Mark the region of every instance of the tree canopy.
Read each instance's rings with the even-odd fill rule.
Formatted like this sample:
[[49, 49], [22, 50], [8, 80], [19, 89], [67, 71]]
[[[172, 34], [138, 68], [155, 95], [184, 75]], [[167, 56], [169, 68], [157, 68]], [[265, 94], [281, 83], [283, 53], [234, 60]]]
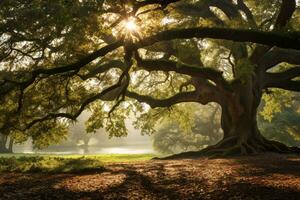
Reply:
[[149, 117], [156, 118], [149, 111], [147, 104], [161, 115], [172, 114], [171, 109], [179, 103], [194, 102], [202, 104], [217, 103], [222, 107], [221, 125], [224, 135], [221, 142], [201, 152], [226, 155], [231, 154], [247, 154], [267, 151], [286, 152], [298, 152], [298, 148], [291, 148], [277, 142], [267, 140], [261, 135], [257, 126], [257, 109], [264, 94], [272, 93], [274, 88], [300, 92], [300, 12], [295, 0], [269, 1], [245, 0], [151, 0], [137, 1], [119, 0], [115, 1], [107, 0], [51, 0], [43, 1], [37, 0], [23, 1], [1, 0], [0, 8], [0, 132], [7, 135], [16, 134], [24, 137], [41, 138], [51, 134], [64, 135], [68, 124], [73, 121], [86, 109], [93, 113], [86, 123], [88, 133], [104, 127], [111, 136], [121, 136], [127, 134], [124, 120], [132, 114], [137, 116], [136, 127], [141, 128], [143, 133], [151, 133], [157, 121], [152, 124], [148, 123]]

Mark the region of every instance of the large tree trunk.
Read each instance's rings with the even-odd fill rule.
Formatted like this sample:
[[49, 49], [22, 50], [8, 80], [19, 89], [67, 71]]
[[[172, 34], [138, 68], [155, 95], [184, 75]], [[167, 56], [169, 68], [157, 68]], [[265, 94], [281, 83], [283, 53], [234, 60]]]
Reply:
[[240, 83], [235, 87], [234, 92], [224, 99], [221, 104], [222, 109], [221, 124], [224, 134], [223, 139], [216, 144], [196, 152], [187, 152], [167, 157], [168, 158], [179, 158], [205, 156], [219, 156], [242, 155], [254, 154], [266, 152], [287, 153], [300, 153], [300, 149], [295, 147], [289, 147], [279, 142], [268, 140], [261, 135], [257, 125], [257, 111], [262, 95], [261, 91], [254, 86], [253, 82], [249, 82], [247, 83]]
[[240, 83], [232, 94], [231, 96], [222, 103], [222, 109], [221, 124], [224, 134], [223, 140], [220, 141], [214, 148], [222, 149], [223, 148], [225, 152], [219, 152], [225, 155], [228, 154], [248, 154], [255, 153], [268, 150], [263, 146], [266, 140], [260, 133], [258, 128], [256, 119], [257, 115], [257, 110], [260, 103], [261, 97], [261, 92], [253, 86], [253, 82], [249, 81], [244, 84]]

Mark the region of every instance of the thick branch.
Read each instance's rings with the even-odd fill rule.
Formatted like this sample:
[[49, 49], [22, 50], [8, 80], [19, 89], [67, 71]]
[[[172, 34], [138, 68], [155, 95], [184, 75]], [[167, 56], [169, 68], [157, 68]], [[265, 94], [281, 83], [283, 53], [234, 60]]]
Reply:
[[279, 29], [285, 27], [291, 18], [296, 8], [296, 1], [294, 0], [282, 0], [282, 2], [279, 14], [278, 15], [275, 25], [275, 29]]
[[169, 107], [175, 104], [185, 102], [198, 102], [197, 97], [197, 93], [195, 92], [189, 92], [179, 93], [169, 98], [165, 99], [156, 99], [150, 96], [142, 95], [139, 94], [134, 92], [128, 91], [127, 91], [125, 95], [128, 97], [135, 99], [140, 102], [146, 103], [152, 107], [150, 108], [163, 107]]
[[[36, 79], [39, 75], [53, 75], [57, 74], [70, 72], [75, 71], [79, 71], [81, 67], [82, 67], [88, 64], [99, 57], [103, 56], [112, 51], [123, 45], [123, 42], [124, 41], [120, 40], [116, 42], [108, 45], [88, 55], [82, 59], [72, 64], [60, 67], [53, 68], [47, 69], [38, 69], [32, 72], [30, 72], [31, 76], [28, 80], [21, 82], [12, 82], [15, 84], [20, 86], [22, 90], [23, 90], [32, 84]], [[10, 83], [13, 81], [7, 81]]]
[[295, 78], [300, 77], [300, 66], [295, 66], [297, 67], [294, 67], [282, 72], [272, 73], [266, 73], [266, 79], [271, 81], [272, 82], [280, 82], [290, 80]]
[[266, 85], [265, 88], [278, 88], [291, 91], [300, 92], [300, 81], [296, 81], [290, 80], [292, 81], [278, 82], [272, 82]]
[[280, 88], [295, 91], [300, 91], [300, 81], [292, 80], [295, 78], [300, 77], [300, 66], [296, 66], [298, 67], [294, 67], [282, 72], [274, 73], [266, 73], [266, 80], [264, 89], [265, 88]]
[[[287, 24], [291, 18], [295, 10], [296, 6], [296, 1], [294, 0], [282, 0], [282, 2], [279, 14], [278, 14], [274, 27], [275, 30], [278, 30], [284, 28]], [[269, 45], [269, 47], [263, 46], [257, 46], [253, 52], [253, 53], [250, 59], [252, 62], [257, 63], [256, 61], [260, 60], [260, 59], [263, 55], [269, 51], [272, 46], [276, 46], [275, 44], [273, 45]], [[299, 40], [299, 35], [298, 37], [298, 42]], [[299, 50], [299, 48], [296, 48], [297, 49]], [[299, 47], [299, 43], [298, 46]]]
[[41, 122], [57, 118], [65, 118], [73, 120], [76, 120], [79, 115], [83, 112], [86, 107], [87, 106], [91, 103], [97, 100], [101, 99], [107, 94], [120, 87], [120, 84], [118, 83], [103, 90], [102, 92], [95, 95], [87, 99], [83, 102], [78, 110], [74, 114], [68, 113], [50, 113], [44, 116], [45, 117], [38, 118], [34, 120], [27, 124], [25, 128], [22, 130], [26, 130], [29, 129], [36, 124]]
[[74, 114], [70, 113], [50, 113], [45, 116], [41, 118], [36, 119], [27, 124], [24, 130], [29, 129], [37, 123], [56, 118], [65, 118], [73, 120], [76, 120], [77, 118], [84, 110], [88, 105], [97, 100], [105, 100], [107, 99], [109, 95], [110, 100], [116, 99], [120, 94], [115, 92], [121, 92], [123, 88], [123, 87], [127, 87], [126, 85], [124, 86], [124, 82], [126, 82], [125, 78], [125, 73], [127, 73], [128, 72], [123, 72], [123, 73], [120, 77], [118, 82], [115, 84], [105, 89], [101, 92], [90, 97], [81, 103], [80, 108]]
[[100, 57], [104, 56], [108, 53], [122, 46], [124, 41], [120, 40], [116, 42], [115, 42], [104, 47], [92, 53], [80, 60], [75, 63], [71, 64], [66, 66], [49, 69], [39, 69], [35, 71], [31, 72], [33, 73], [33, 77], [35, 77], [41, 74], [44, 74], [49, 75], [67, 72], [74, 70], [77, 70], [93, 61], [94, 60]]
[[182, 63], [178, 63], [173, 61], [161, 59], [159, 60], [142, 60], [138, 61], [139, 66], [148, 71], [155, 71], [159, 70], [169, 72], [169, 71], [173, 71], [178, 73], [193, 76], [191, 77], [203, 78], [211, 80], [217, 84], [218, 85], [223, 87], [227, 85], [229, 84], [225, 81], [225, 80], [222, 75], [222, 72], [215, 70], [211, 68], [208, 68], [193, 66]]
[[240, 14], [237, 7], [231, 2], [226, 0], [210, 0], [209, 2], [209, 6], [212, 6], [217, 8], [223, 11], [229, 19], [233, 19], [241, 16], [240, 15]]
[[256, 27], [257, 27], [257, 25], [255, 21], [254, 17], [251, 11], [244, 2], [244, 0], [237, 0], [237, 6], [240, 10], [244, 12], [247, 18], [247, 19], [251, 26]]
[[122, 61], [118, 60], [111, 60], [91, 70], [90, 71], [89, 73], [82, 75], [78, 75], [82, 78], [80, 79], [86, 80], [93, 77], [98, 74], [108, 71], [109, 69], [116, 68], [124, 69], [125, 68], [125, 64]]
[[263, 56], [260, 61], [259, 64], [259, 65], [264, 71], [276, 66], [277, 65], [283, 62], [285, 62], [291, 64], [300, 65], [300, 51], [296, 50], [282, 49], [278, 48], [274, 48]]
[[181, 1], [179, 0], [145, 0], [143, 1], [136, 1], [133, 7], [133, 11], [138, 11], [138, 9], [148, 5], [155, 5], [155, 4], [159, 5], [163, 8], [172, 3], [175, 3]]
[[135, 46], [136, 49], [151, 45], [157, 42], [170, 40], [177, 39], [204, 38], [219, 39], [229, 40], [239, 42], [250, 42], [262, 44], [272, 46], [277, 46], [283, 48], [288, 48], [300, 50], [300, 44], [299, 33], [297, 32], [280, 33], [274, 32], [266, 32], [254, 30], [244, 29], [219, 28], [218, 28], [189, 28], [187, 29], [169, 30], [161, 32], [157, 34], [144, 39], [136, 43]]
[[[76, 120], [77, 118], [84, 110], [89, 104], [97, 100], [104, 100], [108, 97], [112, 99], [109, 100], [118, 99], [121, 94], [115, 92], [123, 92], [124, 88], [127, 89], [129, 82], [129, 77], [128, 73], [133, 63], [131, 62], [132, 52], [128, 52], [126, 46], [125, 47], [125, 57], [124, 55], [125, 63], [125, 68], [119, 79], [117, 83], [103, 90], [99, 93], [93, 96], [88, 98], [82, 103], [81, 103], [80, 107], [76, 112], [75, 114], [67, 113], [51, 113], [41, 118], [33, 120], [33, 121], [28, 124], [27, 124], [25, 129], [29, 129], [30, 128], [37, 123], [51, 119], [56, 118], [62, 117], [63, 118], [67, 118], [72, 120]], [[125, 90], [124, 93], [125, 95]]]

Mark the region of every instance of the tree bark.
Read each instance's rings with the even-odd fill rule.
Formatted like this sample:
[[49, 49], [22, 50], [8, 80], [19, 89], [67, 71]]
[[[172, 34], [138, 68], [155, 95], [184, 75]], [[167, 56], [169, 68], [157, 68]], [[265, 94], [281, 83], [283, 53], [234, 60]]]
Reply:
[[223, 139], [216, 144], [199, 151], [191, 152], [186, 152], [166, 157], [166, 159], [206, 156], [221, 156], [244, 155], [255, 154], [267, 152], [284, 153], [300, 153], [300, 148], [294, 147], [289, 147], [277, 141], [271, 141], [262, 136], [258, 128], [257, 121], [257, 112], [262, 96], [262, 92], [254, 81], [248, 81], [245, 83], [238, 83], [233, 92], [225, 98], [221, 104], [222, 109], [221, 120], [221, 124], [224, 134]]
[[261, 98], [262, 94], [259, 90], [254, 88], [254, 82], [248, 80], [247, 83], [243, 83], [239, 84], [233, 93], [227, 101], [226, 100], [222, 106], [221, 124], [224, 134], [223, 140], [219, 142], [216, 146], [226, 149], [222, 154], [251, 154], [256, 153], [267, 150], [262, 143], [266, 140], [260, 133], [257, 124], [257, 110], [260, 103]]
[[[6, 135], [4, 135], [0, 133], [0, 153], [10, 153], [14, 152], [12, 150], [13, 140], [11, 139], [9, 139], [10, 138]], [[7, 149], [7, 144], [8, 140], [9, 140], [9, 146]]]
[[8, 149], [9, 153], [13, 153], [13, 147], [14, 141], [10, 136], [9, 144], [8, 145]]

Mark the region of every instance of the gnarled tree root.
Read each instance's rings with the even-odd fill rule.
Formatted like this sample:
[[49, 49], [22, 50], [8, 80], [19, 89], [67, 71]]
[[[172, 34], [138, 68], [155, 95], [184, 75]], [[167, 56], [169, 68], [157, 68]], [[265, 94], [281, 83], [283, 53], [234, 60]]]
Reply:
[[266, 139], [262, 137], [258, 139], [245, 140], [233, 136], [222, 140], [218, 143], [216, 145], [210, 146], [206, 148], [199, 151], [193, 151], [185, 152], [169, 156], [162, 158], [154, 158], [157, 159], [183, 159], [188, 158], [211, 157], [224, 157], [233, 156], [248, 155], [252, 155], [269, 152], [287, 154], [300, 154], [300, 147], [289, 147], [282, 143], [275, 141], [271, 141]]

